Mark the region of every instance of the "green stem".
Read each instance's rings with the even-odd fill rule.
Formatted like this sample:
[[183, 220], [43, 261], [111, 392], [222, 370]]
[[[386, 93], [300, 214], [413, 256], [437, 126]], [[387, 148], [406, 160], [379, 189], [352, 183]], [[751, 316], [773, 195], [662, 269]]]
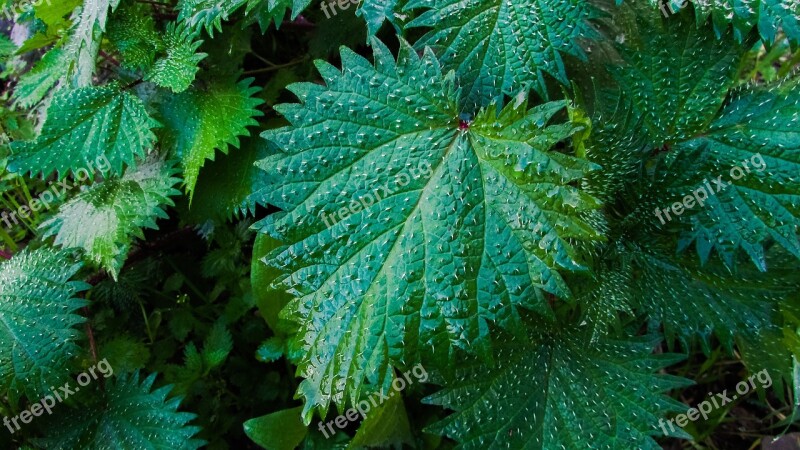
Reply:
[[11, 252], [15, 252], [19, 249], [16, 243], [5, 228], [6, 227], [0, 227], [0, 237], [4, 241], [8, 248]]

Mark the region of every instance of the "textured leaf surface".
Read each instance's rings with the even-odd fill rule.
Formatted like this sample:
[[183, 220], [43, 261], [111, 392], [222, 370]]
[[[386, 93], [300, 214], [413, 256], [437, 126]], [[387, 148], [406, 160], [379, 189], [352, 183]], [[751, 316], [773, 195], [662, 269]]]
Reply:
[[117, 174], [122, 174], [123, 164], [133, 164], [135, 157], [143, 157], [155, 141], [155, 136], [150, 130], [158, 124], [148, 116], [143, 104], [138, 98], [114, 85], [99, 87], [89, 87], [72, 90], [64, 90], [57, 92], [47, 112], [47, 118], [37, 139], [33, 141], [12, 143], [11, 170], [47, 176], [57, 171], [62, 178], [69, 172], [87, 168], [104, 157], [108, 160], [112, 171]]
[[207, 55], [203, 53], [198, 53], [197, 50], [204, 41], [196, 39], [196, 34], [188, 27], [182, 24], [169, 23], [164, 38], [164, 44], [167, 55], [157, 60], [154, 66], [144, 78], [162, 87], [168, 88], [177, 93], [185, 91], [192, 84], [199, 69], [198, 65]]
[[177, 411], [181, 398], [168, 398], [171, 387], [167, 386], [151, 391], [155, 378], [155, 374], [140, 382], [138, 372], [130, 377], [124, 375], [113, 381], [107, 380], [105, 391], [95, 393], [89, 405], [76, 410], [72, 414], [56, 416], [62, 421], [53, 423], [47, 429], [47, 437], [33, 440], [41, 447], [55, 450], [80, 449], [95, 450], [118, 449], [125, 450], [158, 449], [193, 450], [205, 445], [204, 441], [192, 438], [200, 431], [198, 427], [186, 425], [195, 418], [195, 414]]
[[[685, 224], [680, 247], [686, 247], [694, 242], [702, 262], [708, 260], [711, 250], [715, 249], [729, 266], [734, 266], [737, 252], [742, 249], [761, 270], [767, 270], [764, 253], [765, 243], [773, 241], [800, 259], [800, 243], [797, 230], [800, 225], [800, 107], [800, 91], [795, 83], [745, 89], [734, 93], [719, 115], [702, 135], [682, 143], [667, 156], [666, 163], [656, 171], [654, 184], [663, 202], [660, 207], [666, 207], [699, 189], [712, 193], [702, 206], [696, 205], [677, 217], [673, 213], [670, 217]], [[654, 214], [652, 209], [645, 214]]]
[[208, 34], [212, 36], [215, 30], [222, 31], [222, 22], [230, 19], [233, 14], [245, 6], [245, 14], [255, 18], [263, 30], [266, 30], [270, 20], [275, 20], [278, 28], [287, 8], [291, 6], [293, 12], [292, 19], [299, 14], [310, 4], [312, 0], [179, 0], [179, 19], [183, 21], [196, 30], [205, 29]]
[[[747, 1], [731, 0], [693, 0], [691, 3], [694, 7], [698, 23], [705, 22], [710, 15], [717, 31], [722, 33], [732, 24], [735, 35], [741, 42], [756, 25], [763, 39], [769, 43], [774, 43], [778, 30], [782, 30], [793, 42], [800, 42], [800, 0], [751, 0]], [[678, 11], [683, 6], [688, 8], [690, 3], [682, 0], [668, 0], [670, 11]], [[652, 4], [658, 6], [660, 0], [650, 0]]]
[[376, 66], [350, 51], [342, 49], [343, 71], [324, 63], [317, 64], [328, 87], [305, 83], [289, 87], [304, 103], [276, 106], [293, 125], [262, 134], [284, 151], [259, 163], [267, 172], [267, 201], [286, 212], [268, 217], [261, 225], [263, 231], [288, 244], [270, 253], [265, 262], [285, 272], [273, 285], [298, 296], [283, 313], [301, 327], [294, 346], [302, 355], [300, 392], [306, 399], [306, 421], [316, 406], [326, 411], [331, 399], [340, 404], [359, 392], [365, 377], [375, 386], [390, 382], [388, 364], [420, 360], [447, 365], [457, 348], [488, 355], [489, 336], [488, 321], [510, 329], [518, 328], [518, 306], [549, 314], [544, 292], [570, 297], [558, 270], [580, 270], [568, 239], [597, 239], [598, 235], [580, 216], [599, 204], [571, 185], [592, 168], [588, 162], [548, 149], [577, 131], [573, 124], [546, 125], [565, 104], [551, 102], [528, 111], [525, 103], [507, 106], [498, 116], [493, 108], [478, 115], [472, 124], [459, 123], [452, 80], [444, 78], [432, 51], [420, 58], [407, 44], [402, 44], [397, 63], [383, 44], [374, 40]]
[[628, 32], [625, 38], [626, 44], [617, 46], [626, 64], [612, 68], [613, 74], [640, 117], [652, 144], [656, 145], [690, 137], [707, 127], [721, 107], [728, 91], [734, 84], [740, 59], [746, 49], [734, 42], [730, 32], [718, 39], [708, 27], [696, 26], [686, 15], [666, 21], [639, 19], [639, 32]]
[[685, 412], [685, 406], [661, 394], [667, 391], [687, 385], [689, 380], [653, 373], [680, 360], [681, 356], [668, 354], [652, 355], [653, 348], [659, 343], [660, 338], [634, 338], [626, 340], [603, 339], [590, 345], [587, 336], [573, 332], [561, 332], [552, 334], [533, 333], [531, 344], [519, 339], [505, 341], [498, 348], [495, 368], [488, 368], [475, 359], [458, 366], [456, 383], [427, 399], [432, 403], [457, 411], [428, 430], [456, 439], [463, 449], [492, 449], [515, 448], [537, 449], [580, 448], [605, 449], [661, 449], [651, 436], [662, 434], [657, 421], [669, 412]]
[[484, 105], [503, 94], [514, 95], [526, 86], [530, 86], [546, 97], [544, 74], [549, 74], [563, 84], [568, 84], [562, 54], [585, 57], [579, 41], [584, 38], [595, 38], [597, 34], [587, 21], [598, 14], [587, 0], [529, 0], [514, 2], [499, 0], [411, 0], [405, 9], [428, 8], [419, 17], [409, 23], [407, 27], [432, 27], [431, 31], [421, 38], [416, 45], [420, 49], [426, 46], [433, 48], [446, 70], [455, 70], [467, 105]]
[[13, 93], [16, 105], [25, 108], [30, 108], [42, 101], [50, 90], [55, 87], [60, 79], [66, 75], [66, 55], [62, 49], [58, 48], [54, 48], [44, 55], [29, 72], [21, 76]]
[[255, 118], [264, 115], [256, 108], [264, 102], [254, 96], [260, 89], [250, 86], [254, 79], [246, 79], [237, 83], [231, 80], [214, 81], [206, 87], [198, 87], [170, 97], [160, 106], [161, 120], [165, 125], [161, 141], [162, 145], [180, 159], [183, 170], [185, 185], [189, 192], [193, 192], [200, 169], [207, 159], [214, 159], [215, 150], [219, 149], [224, 153], [228, 153], [228, 145], [239, 148], [239, 137], [250, 134], [246, 127], [259, 125]]
[[0, 265], [0, 387], [13, 393], [25, 393], [29, 398], [36, 399], [49, 390], [50, 386], [59, 385], [69, 379], [69, 360], [80, 352], [76, 341], [80, 334], [74, 327], [85, 320], [74, 312], [86, 303], [75, 296], [83, 285], [69, 280], [79, 270], [79, 265], [73, 263], [65, 253], [44, 248], [38, 250], [22, 252]]
[[735, 276], [723, 267], [715, 266], [701, 267], [698, 262], [689, 258], [671, 255], [657, 249], [639, 248], [632, 247], [629, 251], [633, 257], [637, 268], [637, 287], [634, 294], [641, 307], [653, 320], [663, 325], [665, 334], [669, 340], [678, 339], [688, 348], [690, 343], [699, 337], [705, 348], [709, 348], [709, 339], [713, 333], [729, 350], [733, 348], [734, 338], [768, 328], [779, 314], [779, 304], [792, 292], [800, 288], [781, 272], [764, 274], [750, 267], [741, 269]]
[[65, 47], [68, 57], [68, 73], [71, 85], [77, 87], [91, 86], [95, 68], [95, 61], [100, 48], [102, 37], [105, 31], [110, 10], [116, 8], [121, 0], [84, 0], [71, 32], [70, 37]]
[[122, 66], [129, 69], [136, 69], [149, 67], [153, 62], [156, 52], [160, 50], [161, 44], [161, 38], [155, 29], [155, 22], [147, 6], [135, 3], [124, 3], [113, 15], [113, 19], [109, 24], [106, 36], [122, 57]]
[[104, 268], [116, 279], [135, 238], [143, 238], [142, 227], [157, 229], [156, 219], [168, 217], [162, 208], [173, 205], [169, 197], [181, 193], [172, 187], [180, 180], [173, 176], [175, 171], [170, 164], [152, 157], [134, 169], [129, 169], [123, 177], [99, 183], [80, 193], [61, 206], [57, 214], [42, 224], [46, 236], [55, 235], [55, 244], [67, 248], [79, 248], [83, 250], [87, 259]]

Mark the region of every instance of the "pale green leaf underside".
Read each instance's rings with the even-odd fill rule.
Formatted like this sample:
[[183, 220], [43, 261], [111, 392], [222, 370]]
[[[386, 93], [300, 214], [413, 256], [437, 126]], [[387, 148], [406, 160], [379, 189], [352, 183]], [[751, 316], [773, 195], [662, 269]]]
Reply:
[[181, 398], [168, 398], [171, 387], [167, 386], [151, 391], [155, 378], [155, 374], [140, 382], [138, 372], [130, 376], [124, 375], [115, 380], [106, 380], [104, 392], [96, 392], [89, 404], [66, 414], [59, 415], [46, 429], [45, 437], [33, 440], [40, 447], [56, 450], [80, 449], [93, 450], [117, 449], [124, 450], [157, 449], [193, 450], [205, 445], [204, 441], [192, 438], [200, 431], [199, 427], [186, 425], [195, 418], [195, 414], [177, 411]]
[[67, 73], [69, 77], [69, 85], [77, 87], [91, 86], [95, 68], [95, 61], [100, 48], [101, 40], [106, 28], [109, 12], [119, 6], [120, 0], [84, 0], [81, 7], [74, 16], [74, 25], [70, 31], [70, 35], [65, 46], [65, 51], [67, 55]]
[[161, 144], [181, 161], [186, 189], [192, 193], [201, 168], [207, 159], [214, 160], [214, 153], [218, 149], [227, 154], [229, 145], [239, 148], [239, 137], [249, 135], [247, 127], [259, 125], [255, 118], [263, 115], [257, 108], [263, 101], [253, 96], [260, 90], [250, 86], [253, 78], [240, 81], [226, 80], [211, 82], [206, 88], [197, 87], [167, 98], [160, 106], [160, 120], [164, 125]]
[[158, 124], [149, 117], [143, 103], [138, 98], [114, 85], [98, 87], [89, 87], [72, 90], [62, 90], [56, 93], [47, 112], [47, 118], [38, 137], [32, 142], [13, 142], [9, 168], [16, 171], [48, 176], [56, 170], [62, 179], [68, 173], [93, 167], [106, 157], [114, 174], [121, 174], [125, 163], [131, 165], [136, 157], [143, 157], [153, 144], [156, 136], [150, 130]]
[[[274, 285], [297, 296], [283, 314], [300, 325], [294, 344], [302, 357], [300, 372], [306, 378], [299, 390], [306, 399], [306, 421], [316, 406], [326, 410], [331, 399], [340, 404], [360, 391], [365, 378], [373, 385], [383, 385], [389, 377], [388, 365], [420, 360], [447, 366], [457, 348], [489, 355], [489, 321], [510, 329], [519, 328], [517, 306], [548, 313], [544, 292], [570, 297], [558, 270], [579, 270], [568, 239], [598, 239], [596, 232], [579, 216], [599, 206], [595, 200], [571, 186], [593, 168], [588, 162], [548, 149], [577, 130], [572, 124], [546, 125], [565, 104], [552, 102], [528, 111], [525, 104], [507, 106], [498, 117], [493, 108], [479, 115], [468, 129], [460, 129], [452, 78], [442, 76], [439, 64], [429, 49], [421, 59], [406, 43], [402, 45], [397, 63], [383, 44], [373, 40], [376, 66], [343, 47], [343, 72], [323, 62], [317, 64], [328, 87], [307, 83], [289, 86], [303, 103], [276, 106], [292, 126], [263, 133], [284, 152], [259, 162], [266, 171], [265, 200], [286, 212], [268, 217], [261, 225], [263, 231], [288, 244], [268, 255], [265, 261], [286, 273]], [[354, 208], [351, 215], [336, 212], [348, 207]]]
[[173, 204], [169, 197], [181, 193], [172, 187], [180, 180], [172, 176], [175, 171], [170, 164], [152, 156], [134, 169], [129, 169], [124, 176], [118, 179], [111, 179], [95, 185], [77, 195], [61, 206], [57, 214], [41, 224], [46, 236], [55, 235], [55, 244], [65, 248], [79, 248], [84, 250], [86, 259], [107, 270], [115, 279], [123, 265], [134, 239], [143, 237], [142, 228], [156, 229], [156, 219], [168, 217], [162, 208]]
[[467, 108], [475, 105], [484, 106], [503, 94], [513, 95], [527, 86], [535, 89], [546, 98], [546, 91], [544, 75], [548, 74], [563, 84], [568, 83], [562, 54], [584, 57], [580, 39], [598, 37], [597, 33], [587, 22], [598, 14], [587, 0], [530, 0], [518, 1], [496, 0], [411, 0], [406, 7], [407, 10], [423, 8], [428, 9], [406, 27], [431, 27], [432, 29], [416, 43], [417, 48], [430, 47], [436, 53], [446, 70], [455, 70]]
[[428, 402], [455, 410], [453, 414], [430, 427], [428, 431], [448, 436], [459, 442], [459, 448], [470, 449], [651, 449], [662, 448], [650, 437], [663, 434], [658, 424], [660, 418], [671, 412], [685, 412], [687, 407], [661, 394], [669, 390], [686, 386], [689, 380], [653, 373], [680, 360], [678, 355], [652, 355], [653, 348], [659, 343], [659, 338], [635, 338], [627, 340], [602, 339], [591, 344], [587, 335], [571, 331], [551, 334], [535, 333], [530, 344], [520, 339], [507, 339], [497, 346], [496, 368], [489, 368], [474, 359], [459, 365], [455, 381], [442, 391], [428, 398]]
[[0, 387], [16, 393], [26, 393], [29, 398], [36, 399], [52, 386], [68, 380], [70, 359], [80, 351], [76, 341], [81, 333], [74, 327], [85, 320], [74, 312], [86, 303], [75, 297], [81, 286], [69, 280], [80, 268], [64, 253], [44, 248], [33, 251], [24, 251], [15, 255], [11, 260], [0, 264]]

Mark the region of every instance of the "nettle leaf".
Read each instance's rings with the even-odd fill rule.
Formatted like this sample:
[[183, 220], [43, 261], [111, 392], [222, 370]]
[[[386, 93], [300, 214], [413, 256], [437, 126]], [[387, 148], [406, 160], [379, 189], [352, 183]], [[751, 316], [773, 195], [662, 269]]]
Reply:
[[[779, 85], [745, 88], [734, 93], [709, 128], [700, 136], [681, 143], [666, 156], [665, 164], [656, 169], [654, 183], [663, 203], [657, 206], [667, 208], [689, 196], [694, 204], [679, 215], [662, 213], [662, 221], [678, 221], [685, 224], [678, 247], [685, 248], [694, 242], [702, 262], [707, 261], [712, 249], [716, 249], [726, 264], [733, 268], [738, 250], [743, 250], [760, 270], [767, 270], [764, 245], [772, 240], [800, 259], [800, 243], [797, 232], [800, 221], [800, 96], [796, 81]], [[655, 220], [654, 210], [643, 211]]]
[[428, 8], [425, 12], [409, 23], [406, 27], [432, 27], [430, 31], [416, 43], [418, 50], [428, 46], [433, 49], [446, 69], [456, 71], [465, 101], [469, 105], [483, 106], [505, 94], [514, 95], [524, 86], [529, 85], [543, 97], [548, 98], [544, 75], [549, 74], [563, 84], [568, 84], [562, 54], [586, 58], [579, 40], [600, 36], [588, 22], [600, 14], [587, 0], [529, 0], [513, 2], [498, 0], [471, 0], [466, 2], [454, 0], [411, 0], [405, 9]]
[[565, 298], [571, 296], [558, 271], [582, 269], [569, 241], [601, 238], [581, 217], [599, 206], [599, 202], [574, 187], [593, 166], [584, 160], [549, 149], [579, 130], [570, 123], [547, 125], [564, 106], [563, 102], [548, 103], [528, 110], [525, 101], [509, 105], [498, 114], [495, 107], [479, 113], [472, 123], [459, 121], [452, 75], [443, 78], [438, 61], [429, 49], [421, 57], [403, 41], [397, 63], [383, 44], [374, 39], [375, 65], [343, 47], [341, 71], [322, 61], [317, 64], [327, 86], [300, 82], [289, 87], [303, 103], [276, 106], [292, 125], [262, 134], [284, 151], [258, 163], [266, 170], [265, 201], [285, 210], [262, 221], [262, 231], [287, 244], [269, 254], [264, 260], [285, 274], [272, 284], [297, 296], [282, 313], [300, 326], [293, 345], [302, 356], [300, 372], [305, 378], [298, 391], [306, 400], [305, 419], [309, 421], [313, 408], [320, 407], [324, 415], [331, 400], [340, 404], [357, 396], [366, 377], [371, 384], [384, 385], [390, 378], [389, 364], [401, 365], [420, 360], [443, 367], [451, 363], [457, 348], [489, 357], [489, 321], [509, 329], [520, 329], [518, 306], [549, 315], [545, 292]]
[[692, 137], [707, 127], [721, 107], [728, 91], [737, 80], [738, 65], [747, 48], [734, 42], [730, 31], [718, 40], [707, 26], [696, 26], [686, 14], [668, 21], [639, 19], [639, 34], [629, 31], [625, 37], [626, 45], [617, 46], [626, 64], [612, 67], [611, 71], [642, 121], [652, 145], [656, 145]]
[[61, 90], [56, 93], [49, 108], [40, 135], [33, 141], [12, 143], [9, 170], [49, 176], [56, 170], [62, 179], [68, 172], [86, 168], [99, 159], [106, 158], [114, 174], [122, 174], [123, 164], [133, 164], [136, 157], [143, 157], [154, 142], [155, 136], [150, 130], [159, 124], [149, 117], [141, 100], [114, 84], [100, 87], [88, 87], [71, 90]]
[[196, 426], [186, 425], [195, 418], [195, 414], [177, 411], [181, 398], [168, 398], [171, 386], [151, 390], [155, 379], [155, 373], [140, 382], [138, 372], [130, 376], [122, 375], [114, 381], [108, 380], [104, 391], [96, 392], [88, 404], [67, 414], [59, 415], [46, 428], [46, 437], [31, 440], [43, 448], [56, 450], [81, 448], [89, 450], [122, 449], [162, 449], [193, 450], [205, 445], [205, 441], [193, 438], [201, 429]]
[[155, 22], [147, 6], [132, 2], [123, 4], [113, 15], [108, 27], [106, 36], [122, 57], [122, 67], [130, 69], [137, 69], [149, 67], [153, 62], [156, 54], [161, 48], [161, 38], [155, 29]]
[[29, 72], [21, 76], [12, 94], [15, 101], [15, 105], [24, 108], [31, 108], [43, 100], [50, 90], [56, 86], [60, 79], [66, 76], [67, 68], [67, 56], [63, 49], [56, 47], [46, 53], [35, 65]]
[[792, 292], [796, 292], [800, 287], [797, 282], [792, 282], [785, 271], [774, 271], [764, 274], [751, 267], [741, 268], [738, 273], [732, 273], [724, 267], [708, 265], [703, 267], [694, 259], [671, 254], [663, 249], [629, 245], [629, 253], [633, 258], [637, 272], [634, 296], [643, 310], [656, 322], [663, 325], [665, 334], [670, 342], [677, 338], [686, 349], [698, 337], [705, 350], [710, 348], [710, 338], [713, 333], [727, 349], [732, 350], [735, 337], [754, 333], [761, 329], [772, 328], [775, 318], [779, 316], [779, 306]]
[[[658, 337], [619, 339], [605, 338], [591, 344], [587, 334], [571, 330], [551, 333], [531, 332], [531, 344], [522, 339], [507, 339], [497, 346], [496, 367], [490, 368], [474, 358], [459, 364], [456, 381], [426, 401], [457, 411], [445, 419], [429, 427], [427, 431], [452, 437], [465, 449], [538, 448], [661, 449], [651, 436], [662, 435], [658, 420], [670, 412], [686, 412], [686, 406], [661, 394], [691, 384], [690, 380], [654, 373], [683, 359], [682, 355], [668, 354], [653, 355], [652, 350], [661, 342]], [[675, 437], [689, 437], [685, 432], [675, 431]]]
[[199, 69], [198, 64], [208, 55], [204, 53], [198, 53], [197, 49], [203, 44], [203, 40], [196, 40], [197, 34], [184, 24], [169, 23], [163, 40], [167, 55], [157, 60], [152, 68], [145, 76], [145, 80], [150, 81], [162, 87], [168, 88], [177, 93], [185, 91], [192, 84]]
[[[742, 41], [756, 24], [761, 37], [770, 44], [774, 42], [779, 30], [783, 31], [790, 40], [795, 43], [800, 42], [800, 4], [795, 0], [753, 0], [745, 2], [730, 0], [691, 0], [699, 24], [705, 22], [710, 15], [718, 33], [722, 33], [732, 24], [734, 32], [738, 40]], [[660, 7], [663, 13], [667, 14], [689, 7], [690, 2], [683, 0], [668, 0], [664, 6], [660, 6], [661, 0], [649, 0], [654, 5]]]
[[264, 172], [254, 165], [255, 161], [265, 158], [270, 153], [267, 142], [259, 137], [245, 139], [238, 151], [229, 155], [222, 155], [206, 165], [200, 173], [194, 192], [194, 199], [187, 217], [199, 223], [211, 219], [224, 222], [238, 215], [254, 214], [258, 205], [267, 206], [264, 197], [269, 194], [261, 191]]
[[76, 87], [91, 86], [95, 68], [95, 62], [106, 27], [109, 11], [115, 9], [119, 4], [121, 0], [85, 0], [75, 18], [75, 23], [71, 30], [70, 36], [65, 47], [68, 57], [68, 75], [70, 79], [70, 84]]
[[108, 271], [116, 279], [135, 238], [143, 239], [142, 228], [157, 229], [156, 220], [167, 217], [163, 207], [174, 205], [170, 197], [181, 193], [172, 187], [180, 180], [174, 177], [176, 171], [171, 164], [153, 156], [135, 168], [128, 169], [123, 177], [96, 184], [78, 194], [60, 207], [57, 214], [41, 224], [45, 237], [54, 235], [56, 245], [66, 248], [79, 248], [83, 250], [87, 259]]
[[87, 304], [75, 295], [86, 287], [83, 283], [70, 281], [81, 266], [71, 260], [68, 253], [43, 248], [32, 251], [25, 250], [17, 254], [10, 260], [0, 264], [0, 386], [14, 396], [23, 393], [32, 399], [38, 398], [52, 386], [59, 385], [69, 380], [69, 361], [81, 351], [76, 342], [82, 334], [74, 327], [84, 322], [84, 318], [74, 312]]
[[267, 30], [269, 20], [276, 20], [276, 26], [280, 25], [278, 21], [282, 20], [287, 7], [291, 6], [293, 19], [298, 15], [310, 4], [312, 0], [180, 0], [178, 7], [180, 11], [179, 20], [183, 21], [195, 30], [204, 29], [212, 38], [215, 30], [222, 31], [222, 22], [227, 20], [243, 6], [246, 6], [245, 14], [256, 18], [262, 30]]
[[164, 125], [161, 144], [181, 161], [186, 189], [192, 194], [201, 168], [207, 159], [214, 160], [215, 150], [219, 149], [224, 153], [228, 153], [228, 145], [239, 148], [239, 137], [250, 135], [247, 127], [259, 125], [255, 118], [264, 114], [257, 109], [264, 101], [253, 96], [259, 92], [259, 88], [250, 86], [254, 79], [248, 78], [237, 83], [232, 79], [210, 82], [203, 82], [201, 86], [195, 87], [179, 94], [170, 96], [159, 106], [160, 120]]

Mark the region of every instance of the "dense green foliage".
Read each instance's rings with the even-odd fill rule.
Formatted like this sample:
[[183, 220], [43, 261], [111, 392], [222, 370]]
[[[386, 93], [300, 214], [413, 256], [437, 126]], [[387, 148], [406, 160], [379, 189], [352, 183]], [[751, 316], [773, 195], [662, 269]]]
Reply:
[[[536, 0], [371, 0], [312, 3], [308, 0], [70, 0], [21, 2], [2, 0], [7, 13], [0, 45], [4, 103], [0, 107], [0, 376], [0, 448], [62, 449], [186, 449], [527, 448], [532, 449], [747, 448], [796, 429], [800, 389], [800, 124], [800, 3], [795, 0], [706, 1]], [[712, 393], [739, 393], [711, 408]]]

